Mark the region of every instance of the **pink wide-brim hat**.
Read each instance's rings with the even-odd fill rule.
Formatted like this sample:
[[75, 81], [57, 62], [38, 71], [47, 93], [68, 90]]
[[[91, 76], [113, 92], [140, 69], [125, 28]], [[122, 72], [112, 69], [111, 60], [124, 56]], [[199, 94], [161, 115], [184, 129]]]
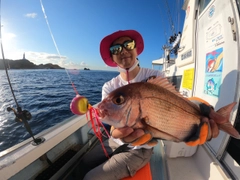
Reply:
[[113, 61], [110, 52], [110, 47], [115, 40], [121, 37], [129, 37], [134, 40], [135, 40], [136, 44], [137, 52], [138, 55], [141, 54], [144, 48], [144, 42], [142, 37], [140, 33], [134, 30], [122, 30], [115, 32], [109, 35], [102, 39], [101, 43], [100, 44], [100, 53], [102, 58], [107, 65], [111, 67], [117, 67], [117, 64], [114, 62]]

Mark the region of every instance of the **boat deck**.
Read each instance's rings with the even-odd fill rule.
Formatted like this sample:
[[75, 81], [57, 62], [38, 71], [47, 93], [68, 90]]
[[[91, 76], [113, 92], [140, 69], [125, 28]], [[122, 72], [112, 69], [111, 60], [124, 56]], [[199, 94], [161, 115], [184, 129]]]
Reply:
[[[45, 179], [61, 179], [72, 180], [78, 178], [73, 176], [73, 172], [79, 164], [80, 160], [83, 155], [97, 144], [99, 143], [95, 135], [92, 134], [87, 124], [85, 117], [73, 117], [73, 119], [66, 120], [66, 122], [61, 124], [57, 127], [47, 130], [41, 135], [47, 140], [38, 147], [34, 147], [28, 142], [23, 146], [11, 152], [13, 159], [13, 154], [20, 156], [22, 157], [15, 158], [14, 163], [9, 165], [9, 168], [2, 168], [1, 173], [3, 179], [9, 179], [13, 180], [22, 179], [43, 179], [47, 173], [44, 173], [49, 170], [51, 174], [47, 177]], [[171, 148], [177, 156], [182, 155], [183, 148], [175, 147], [181, 144], [169, 142], [159, 140], [159, 143], [154, 148], [154, 152], [150, 161], [151, 174], [153, 180], [166, 180], [185, 179], [183, 180], [197, 179], [201, 180], [204, 179], [217, 180], [230, 179], [226, 172], [223, 172], [224, 169], [215, 157], [208, 150], [207, 145], [198, 146], [196, 154], [190, 153], [189, 157], [174, 157], [169, 156], [169, 143], [172, 145]], [[37, 159], [27, 165], [23, 164], [30, 159], [26, 156], [21, 154], [26, 149], [33, 155], [32, 159]], [[52, 172], [51, 168], [55, 168], [59, 164], [51, 165], [51, 162], [53, 163], [58, 162], [62, 164], [55, 174]], [[73, 149], [70, 147], [77, 147], [73, 150], [77, 152], [71, 152], [65, 156], [62, 150], [66, 153], [66, 149]], [[50, 164], [46, 159], [41, 159], [44, 155], [51, 160]], [[7, 157], [2, 157], [2, 163]], [[63, 131], [67, 135], [62, 136]], [[77, 144], [82, 146], [80, 147], [74, 146]], [[53, 145], [54, 142], [54, 149], [50, 149]], [[62, 143], [58, 145], [55, 145], [60, 142]], [[44, 174], [38, 174], [42, 172]], [[14, 176], [10, 175], [14, 173]]]

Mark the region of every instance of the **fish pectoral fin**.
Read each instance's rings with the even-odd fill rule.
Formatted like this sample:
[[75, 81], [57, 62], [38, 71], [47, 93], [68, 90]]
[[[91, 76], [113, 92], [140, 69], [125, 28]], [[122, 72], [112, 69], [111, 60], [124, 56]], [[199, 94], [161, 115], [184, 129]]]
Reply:
[[150, 133], [146, 133], [148, 134], [145, 134], [130, 144], [133, 146], [137, 146], [142, 145], [147, 143], [152, 139], [152, 135]]
[[192, 136], [186, 141], [184, 142], [189, 146], [195, 146], [204, 144], [208, 139], [209, 133], [209, 124], [206, 122], [201, 122], [195, 134]]

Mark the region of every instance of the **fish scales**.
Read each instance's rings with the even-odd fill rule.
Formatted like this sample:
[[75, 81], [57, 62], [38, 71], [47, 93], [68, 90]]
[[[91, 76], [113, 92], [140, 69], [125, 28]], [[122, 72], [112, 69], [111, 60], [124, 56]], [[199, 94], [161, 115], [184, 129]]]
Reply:
[[149, 125], [163, 132], [167, 132], [173, 135], [174, 136], [179, 136], [180, 140], [181, 139], [187, 138], [185, 137], [189, 135], [189, 129], [193, 129], [195, 125], [199, 125], [200, 121], [200, 116], [198, 115], [194, 115], [186, 111], [181, 107], [180, 107], [175, 104], [168, 103], [168, 101], [163, 100], [156, 98], [148, 98], [148, 100], [144, 98], [145, 102], [140, 103], [142, 107], [142, 109], [146, 109], [142, 115], [144, 117], [148, 117], [149, 121]]

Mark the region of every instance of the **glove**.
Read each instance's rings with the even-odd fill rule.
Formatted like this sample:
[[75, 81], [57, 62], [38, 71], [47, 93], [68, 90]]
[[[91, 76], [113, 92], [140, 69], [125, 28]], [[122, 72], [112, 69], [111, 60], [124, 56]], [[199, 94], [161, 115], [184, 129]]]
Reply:
[[154, 146], [157, 145], [158, 141], [155, 139], [153, 139], [151, 134], [149, 133], [145, 133], [143, 129], [134, 129], [130, 127], [117, 128], [116, 130], [112, 125], [110, 132], [111, 136], [115, 138], [120, 138], [124, 143], [128, 143], [133, 146], [145, 145], [146, 144], [150, 146]]
[[207, 141], [209, 141], [213, 138], [217, 137], [219, 133], [219, 129], [217, 125], [214, 120], [208, 118], [211, 108], [213, 109], [213, 108], [209, 103], [205, 101], [200, 98], [196, 97], [190, 97], [189, 100], [194, 103], [199, 107], [201, 112], [201, 113], [205, 116], [201, 118], [201, 122], [199, 126], [198, 131], [186, 142], [185, 143], [190, 146], [202, 145], [203, 144]]

